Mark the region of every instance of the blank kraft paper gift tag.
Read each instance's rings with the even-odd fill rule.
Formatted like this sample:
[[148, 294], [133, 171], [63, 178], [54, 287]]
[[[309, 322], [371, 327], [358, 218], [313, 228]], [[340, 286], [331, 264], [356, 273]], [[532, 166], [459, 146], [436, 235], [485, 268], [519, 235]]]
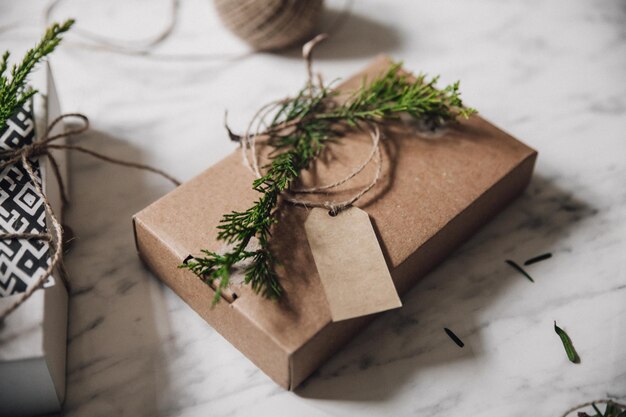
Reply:
[[339, 212], [336, 216], [331, 216], [327, 209], [313, 208], [305, 223], [306, 234], [330, 309], [333, 322], [339, 321], [384, 311], [402, 306], [368, 214], [356, 206]]

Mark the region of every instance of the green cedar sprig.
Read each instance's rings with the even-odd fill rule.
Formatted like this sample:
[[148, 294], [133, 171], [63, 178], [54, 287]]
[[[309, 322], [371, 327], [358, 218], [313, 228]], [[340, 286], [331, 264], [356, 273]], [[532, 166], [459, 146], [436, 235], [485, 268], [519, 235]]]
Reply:
[[[401, 70], [401, 63], [394, 63], [385, 73], [368, 84], [365, 80], [359, 89], [344, 102], [340, 104], [337, 99], [338, 93], [323, 85], [313, 86], [310, 82], [294, 97], [281, 103], [264, 133], [268, 136], [268, 144], [275, 149], [270, 155], [271, 159], [263, 176], [253, 181], [252, 188], [261, 194], [249, 209], [241, 212], [235, 211], [223, 216], [219, 225], [217, 238], [230, 245], [231, 249], [223, 254], [202, 249], [203, 256], [193, 257], [179, 266], [191, 270], [207, 283], [215, 283], [216, 290], [214, 304], [220, 300], [222, 290], [229, 285], [231, 269], [239, 262], [252, 259], [245, 271], [244, 282], [250, 285], [255, 292], [269, 298], [277, 298], [283, 293], [274, 268], [276, 261], [269, 248], [272, 227], [278, 222], [279, 197], [299, 176], [301, 171], [308, 168], [329, 141], [339, 139], [347, 128], [353, 128], [364, 122], [379, 123], [398, 118], [405, 113], [434, 127], [454, 120], [459, 116], [467, 118], [474, 113], [474, 109], [464, 107], [460, 95], [458, 82], [441, 89], [436, 88], [438, 77], [428, 80], [424, 74], [413, 79]], [[259, 249], [251, 251], [246, 249], [253, 237], [258, 239]]]
[[4, 127], [8, 119], [15, 111], [21, 107], [33, 96], [38, 92], [31, 87], [27, 87], [26, 83], [29, 75], [35, 66], [43, 60], [48, 55], [53, 52], [62, 40], [62, 34], [68, 31], [74, 23], [74, 19], [70, 19], [61, 24], [55, 23], [48, 28], [39, 43], [33, 48], [27, 51], [21, 62], [12, 66], [9, 74], [7, 70], [10, 52], [6, 51], [2, 56], [0, 63], [0, 129]]

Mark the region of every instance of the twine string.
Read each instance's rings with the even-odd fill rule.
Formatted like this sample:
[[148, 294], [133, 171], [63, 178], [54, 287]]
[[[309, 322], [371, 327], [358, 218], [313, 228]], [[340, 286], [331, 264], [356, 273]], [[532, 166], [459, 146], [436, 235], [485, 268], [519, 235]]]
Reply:
[[[344, 177], [330, 184], [305, 188], [291, 188], [283, 196], [284, 200], [292, 204], [308, 207], [319, 207], [329, 209], [330, 214], [334, 215], [352, 205], [374, 187], [381, 177], [382, 167], [382, 153], [380, 147], [380, 139], [381, 135], [379, 127], [374, 124], [366, 124], [372, 143], [372, 148], [366, 160]], [[225, 121], [226, 127], [230, 135], [240, 142], [243, 162], [257, 179], [262, 177], [256, 145], [257, 140], [264, 138], [270, 138], [272, 134], [280, 133], [292, 128], [303, 120], [300, 118], [275, 126], [263, 129], [266, 119], [276, 108], [290, 100], [289, 98], [270, 102], [261, 107], [254, 115], [248, 125], [244, 135], [240, 136], [233, 135]], [[362, 172], [368, 164], [373, 161], [377, 164], [373, 179], [350, 197], [342, 201], [316, 201], [296, 197], [297, 194], [314, 194], [325, 193], [346, 183]], [[302, 47], [302, 55], [306, 63], [307, 79], [307, 86], [310, 96], [313, 96], [315, 74], [313, 70], [313, 52], [317, 45], [329, 37], [325, 34], [319, 34]], [[322, 79], [318, 76], [319, 87], [323, 88]]]
[[[0, 152], [0, 170], [20, 162], [28, 175], [28, 179], [35, 189], [35, 193], [43, 202], [45, 214], [50, 221], [52, 232], [42, 233], [0, 233], [0, 240], [11, 240], [16, 239], [37, 240], [49, 242], [53, 250], [48, 266], [41, 276], [22, 293], [20, 297], [0, 314], [0, 323], [32, 296], [35, 291], [41, 288], [54, 271], [60, 264], [62, 259], [63, 231], [62, 226], [54, 212], [47, 197], [43, 191], [41, 183], [34, 170], [31, 159], [41, 156], [47, 156], [51, 163], [59, 187], [62, 203], [61, 212], [64, 208], [67, 201], [65, 185], [61, 176], [58, 164], [50, 150], [57, 149], [65, 149], [81, 152], [111, 163], [131, 168], [152, 172], [161, 176], [178, 186], [180, 182], [161, 170], [151, 166], [114, 158], [76, 145], [56, 144], [54, 142], [86, 131], [89, 127], [89, 121], [87, 117], [79, 113], [68, 113], [59, 116], [50, 123], [40, 139], [28, 145], [15, 149]], [[65, 130], [61, 134], [49, 135], [55, 127], [66, 118], [78, 118], [84, 123], [77, 128]]]
[[[265, 136], [262, 134], [258, 133], [259, 125], [257, 125], [257, 133], [250, 133], [252, 132], [255, 121], [259, 120], [259, 124], [263, 122], [261, 121], [275, 108], [286, 100], [278, 100], [268, 103], [260, 108], [255, 114], [248, 125], [244, 137], [243, 135], [242, 150], [242, 158], [245, 164], [258, 179], [262, 176], [256, 155], [256, 141], [258, 137]], [[252, 155], [252, 160], [248, 156], [248, 149]]]
[[[253, 55], [255, 51], [239, 53], [229, 52], [215, 52], [182, 54], [178, 53], [161, 53], [155, 52], [156, 48], [169, 40], [178, 29], [181, 23], [181, 0], [168, 0], [168, 6], [167, 21], [157, 32], [143, 39], [123, 39], [110, 37], [81, 27], [73, 27], [72, 32], [78, 40], [70, 39], [67, 42], [81, 48], [149, 59], [165, 61], [206, 61], [229, 62], [247, 58]], [[340, 31], [351, 15], [354, 0], [346, 0], [335, 18], [327, 24], [327, 33], [336, 33]], [[51, 0], [46, 6], [43, 12], [43, 20], [47, 25], [54, 19], [55, 11], [64, 0]], [[303, 18], [299, 15], [296, 15], [280, 24], [288, 28], [293, 26], [293, 19]], [[18, 27], [18, 22], [0, 27], [0, 32]], [[266, 29], [257, 29], [251, 33], [256, 36]], [[284, 15], [289, 18], [289, 13]]]
[[353, 178], [363, 171], [364, 168], [374, 159], [380, 167], [382, 162], [380, 154], [380, 130], [376, 125], [370, 128], [369, 134], [372, 140], [372, 146], [371, 151], [366, 160], [365, 160], [349, 174], [343, 178], [333, 183], [325, 185], [306, 188], [291, 189], [289, 192], [303, 194], [308, 194], [321, 193], [328, 190], [339, 187]]
[[[307, 207], [319, 207], [328, 209], [331, 215], [335, 215], [341, 211], [351, 206], [371, 190], [377, 183], [381, 177], [382, 167], [382, 154], [380, 150], [380, 131], [378, 126], [371, 126], [369, 131], [372, 141], [372, 151], [366, 160], [349, 174], [343, 178], [331, 184], [303, 189], [298, 189], [290, 190], [284, 195], [284, 199], [292, 204]], [[323, 201], [317, 201], [298, 198], [293, 195], [299, 193], [308, 194], [325, 192], [330, 189], [336, 188], [352, 179], [362, 171], [373, 159], [376, 165], [376, 170], [372, 179], [368, 184], [364, 186], [352, 196], [342, 201], [337, 202], [329, 200]]]
[[[314, 84], [314, 80], [315, 76], [313, 70], [313, 52], [316, 46], [320, 43], [327, 39], [328, 39], [329, 35], [325, 33], [321, 33], [316, 36], [312, 39], [303, 45], [302, 52], [303, 57], [306, 63], [307, 77], [307, 83], [310, 95], [313, 96]], [[318, 79], [321, 88], [323, 86], [322, 81], [321, 75], [318, 74]]]
[[[160, 28], [158, 32], [148, 38], [140, 40], [128, 40], [116, 39], [99, 34], [85, 29], [75, 28], [72, 31], [77, 35], [93, 43], [85, 46], [98, 47], [111, 51], [127, 54], [143, 55], [148, 53], [152, 49], [162, 43], [170, 37], [174, 31], [178, 23], [180, 7], [180, 0], [169, 0], [169, 9], [167, 17], [168, 20], [164, 27]], [[62, 0], [52, 0], [44, 9], [44, 20], [48, 25], [52, 19], [53, 13]]]

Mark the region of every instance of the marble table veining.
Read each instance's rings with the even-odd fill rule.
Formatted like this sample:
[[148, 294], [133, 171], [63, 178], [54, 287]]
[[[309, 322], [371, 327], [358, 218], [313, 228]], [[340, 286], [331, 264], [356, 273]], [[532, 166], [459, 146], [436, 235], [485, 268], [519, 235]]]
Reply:
[[[626, 401], [626, 4], [621, 0], [557, 1], [369, 1], [348, 2], [349, 14], [317, 56], [317, 67], [330, 79], [351, 74], [381, 52], [402, 60], [409, 69], [441, 74], [444, 82], [461, 79], [464, 99], [485, 117], [540, 151], [536, 174], [526, 193], [405, 296], [403, 309], [383, 314], [294, 393], [281, 390], [145, 269], [135, 254], [130, 216], [170, 190], [170, 185], [148, 174], [120, 169], [75, 153], [71, 159], [72, 206], [66, 215], [78, 238], [66, 262], [71, 276], [67, 398], [63, 416], [388, 416], [559, 416], [570, 406], [600, 397]], [[146, 58], [86, 47], [82, 38], [71, 33], [52, 61], [64, 110], [89, 114], [94, 128], [82, 138], [85, 146], [116, 156], [158, 165], [184, 181], [233, 150], [222, 129], [222, 113], [229, 108], [231, 125], [241, 128], [259, 104], [294, 91], [303, 83], [304, 69], [296, 50], [281, 54], [253, 53], [221, 27], [208, 0], [182, 0], [175, 32]], [[65, 0], [54, 7], [52, 18], [77, 17], [78, 27], [124, 40], [149, 39], [168, 22], [169, 2], [141, 0], [104, 2]], [[40, 1], [0, 2], [0, 48], [22, 52], [40, 36], [44, 4]], [[532, 285], [503, 262], [507, 259], [522, 260], [549, 251], [553, 258], [528, 267], [536, 282]], [[570, 334], [583, 363], [570, 364], [553, 329], [554, 319]], [[346, 2], [330, 1], [325, 25], [343, 16]], [[442, 327], [450, 327], [467, 345], [461, 350], [448, 339]]]

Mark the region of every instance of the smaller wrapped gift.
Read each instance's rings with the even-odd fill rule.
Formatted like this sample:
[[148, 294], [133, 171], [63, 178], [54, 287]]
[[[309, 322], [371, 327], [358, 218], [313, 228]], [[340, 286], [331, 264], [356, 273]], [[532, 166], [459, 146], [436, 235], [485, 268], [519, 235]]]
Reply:
[[[158, 277], [169, 286], [222, 335], [283, 388], [294, 389], [334, 352], [351, 339], [374, 315], [333, 321], [327, 291], [322, 284], [305, 227], [309, 209], [287, 204], [281, 207], [281, 220], [272, 232], [271, 250], [279, 265], [276, 270], [284, 293], [278, 301], [263, 298], [246, 286], [233, 285], [216, 306], [212, 307], [214, 290], [190, 271], [178, 267], [190, 254], [197, 257], [200, 247], [218, 253], [225, 250], [223, 242], [217, 239], [216, 229], [224, 213], [245, 210], [259, 195], [251, 186], [252, 176], [242, 162], [240, 152], [236, 152], [143, 210], [133, 218], [139, 255]], [[440, 131], [425, 132], [407, 123], [392, 122], [387, 129], [380, 178], [372, 189], [354, 204], [369, 216], [397, 292], [402, 295], [423, 276], [524, 190], [530, 180], [536, 157], [535, 151], [478, 116], [472, 116]], [[345, 177], [366, 159], [372, 147], [367, 134], [352, 132], [330, 146], [330, 164], [321, 157], [312, 169], [304, 173], [302, 179], [310, 185], [331, 183]], [[352, 91], [386, 71], [391, 65], [388, 59], [380, 58], [364, 71], [337, 87], [343, 92]], [[370, 166], [338, 191], [337, 200], [367, 185], [377, 167]], [[356, 301], [360, 294], [347, 291], [339, 301], [347, 305]]]
[[[68, 294], [58, 271], [48, 278], [43, 288], [37, 291], [23, 304], [9, 315], [0, 326], [0, 416], [31, 415], [59, 411], [65, 395], [65, 376]], [[45, 234], [51, 226], [42, 200], [35, 190], [31, 180], [20, 163], [8, 166], [0, 172], [0, 233], [26, 233]], [[40, 138], [46, 131], [50, 123], [61, 114], [58, 97], [49, 65], [43, 65], [30, 76], [31, 83], [38, 93], [9, 119], [5, 127], [0, 130], [0, 150], [11, 150], [27, 145]], [[44, 274], [51, 261], [50, 245], [47, 241], [19, 239], [0, 240], [0, 310], [4, 311]], [[41, 181], [43, 190], [54, 212], [61, 216], [61, 198], [59, 185], [49, 158], [42, 156], [31, 161], [35, 174]], [[58, 167], [59, 174], [66, 184], [67, 172], [65, 150], [51, 149]], [[54, 135], [64, 130], [60, 122], [48, 135]], [[59, 139], [56, 143], [62, 143], [64, 139]]]

